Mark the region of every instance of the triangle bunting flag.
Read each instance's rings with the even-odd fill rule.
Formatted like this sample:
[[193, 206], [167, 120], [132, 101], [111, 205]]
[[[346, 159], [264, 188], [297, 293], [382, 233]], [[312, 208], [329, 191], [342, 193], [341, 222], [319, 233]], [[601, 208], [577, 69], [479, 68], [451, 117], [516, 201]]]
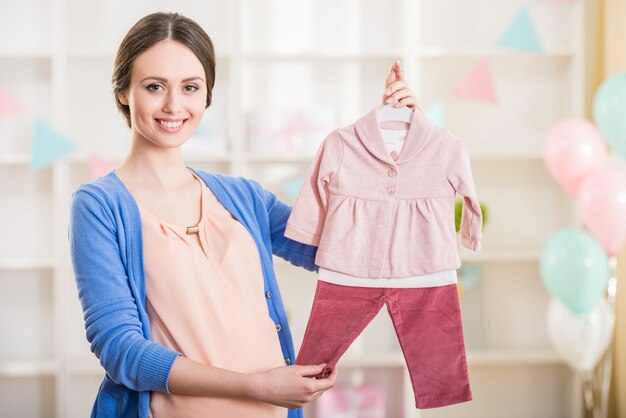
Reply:
[[75, 150], [77, 146], [62, 135], [40, 120], [35, 120], [32, 151], [30, 167], [33, 171], [42, 169], [46, 167]]

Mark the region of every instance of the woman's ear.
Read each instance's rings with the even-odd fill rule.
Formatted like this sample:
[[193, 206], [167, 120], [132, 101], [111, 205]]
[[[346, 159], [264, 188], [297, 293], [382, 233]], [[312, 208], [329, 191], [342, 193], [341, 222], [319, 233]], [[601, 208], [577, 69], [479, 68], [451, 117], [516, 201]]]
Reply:
[[120, 92], [122, 93], [118, 93], [118, 100], [119, 100], [121, 104], [128, 106], [128, 99], [125, 92]]

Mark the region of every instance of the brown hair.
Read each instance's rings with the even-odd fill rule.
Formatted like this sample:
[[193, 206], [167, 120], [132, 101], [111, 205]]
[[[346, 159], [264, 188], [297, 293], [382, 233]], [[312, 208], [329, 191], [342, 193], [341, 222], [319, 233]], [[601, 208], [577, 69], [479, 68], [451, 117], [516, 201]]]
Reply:
[[206, 107], [208, 108], [212, 100], [212, 91], [215, 81], [215, 56], [212, 41], [204, 30], [194, 21], [177, 13], [170, 13], [157, 12], [148, 15], [140, 19], [128, 32], [122, 41], [117, 51], [112, 79], [113, 92], [117, 106], [125, 118], [128, 126], [131, 127], [130, 111], [129, 106], [121, 103], [118, 95], [125, 92], [130, 85], [132, 72], [134, 63], [138, 56], [162, 40], [170, 39], [179, 42], [187, 47], [194, 53], [201, 63], [205, 71], [207, 90]]

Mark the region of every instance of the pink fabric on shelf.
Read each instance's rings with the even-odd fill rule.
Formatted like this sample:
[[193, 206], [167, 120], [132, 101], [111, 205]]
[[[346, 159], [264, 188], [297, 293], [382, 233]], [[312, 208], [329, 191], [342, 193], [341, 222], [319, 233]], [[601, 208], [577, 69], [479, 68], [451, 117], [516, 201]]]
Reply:
[[385, 410], [386, 403], [385, 388], [381, 385], [363, 385], [361, 386], [337, 386], [329, 390], [321, 397], [316, 402], [316, 418], [385, 418], [386, 415]]
[[454, 223], [455, 193], [464, 197], [464, 204], [461, 225], [461, 244], [477, 252], [480, 248], [482, 216], [475, 188], [467, 149], [464, 143], [444, 128], [436, 126], [419, 111], [414, 112], [405, 143], [400, 154], [392, 158], [385, 148], [375, 108], [353, 124], [333, 131], [323, 142], [310, 168], [287, 225], [285, 236], [303, 243], [319, 246], [316, 262], [319, 266], [342, 273], [362, 277], [378, 278], [382, 277], [401, 278], [453, 269], [460, 267]]

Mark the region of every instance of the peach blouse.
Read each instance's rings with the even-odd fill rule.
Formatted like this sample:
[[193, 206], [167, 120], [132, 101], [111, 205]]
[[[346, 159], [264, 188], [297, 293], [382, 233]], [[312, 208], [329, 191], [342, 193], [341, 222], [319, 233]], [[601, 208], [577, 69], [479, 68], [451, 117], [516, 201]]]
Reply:
[[[262, 270], [256, 246], [250, 234], [218, 201], [205, 183], [194, 174], [201, 187], [201, 217], [197, 234], [187, 234], [187, 227], [168, 224], [138, 203], [142, 221], [146, 280], [147, 309], [154, 341], [179, 352], [185, 357], [198, 362], [242, 373], [253, 373], [285, 365], [274, 323], [268, 315], [264, 294]], [[150, 403], [151, 418], [200, 417], [240, 418], [244, 417], [265, 418], [287, 417], [286, 409], [259, 402], [211, 397], [192, 397], [152, 391]]]

